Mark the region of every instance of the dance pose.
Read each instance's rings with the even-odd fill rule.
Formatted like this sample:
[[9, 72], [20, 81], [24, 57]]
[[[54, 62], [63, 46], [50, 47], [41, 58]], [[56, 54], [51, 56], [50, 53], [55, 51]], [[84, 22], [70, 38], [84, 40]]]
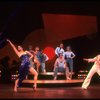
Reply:
[[46, 72], [45, 66], [45, 62], [49, 59], [47, 55], [43, 53], [43, 50], [40, 50], [40, 52], [38, 56], [38, 59], [40, 63], [41, 69], [43, 73]]
[[67, 46], [66, 48], [66, 52], [64, 54], [64, 58], [65, 58], [67, 63], [69, 66], [71, 74], [70, 73], [70, 78], [72, 78], [73, 68], [73, 59], [75, 56], [75, 55], [72, 51], [70, 46]]
[[28, 51], [33, 54], [34, 54], [34, 51], [32, 45], [29, 45]]
[[66, 76], [66, 79], [69, 80], [70, 80], [69, 75], [69, 67], [68, 69], [67, 64], [63, 56], [62, 52], [60, 53], [59, 51], [59, 56], [56, 60], [54, 66], [54, 80], [58, 79], [57, 78], [57, 73], [60, 72], [64, 72]]
[[35, 68], [34, 62], [34, 52], [32, 46], [30, 44], [28, 52], [29, 51], [33, 56], [32, 60], [31, 58], [30, 60], [30, 63], [31, 67]]
[[[14, 91], [17, 92], [17, 88], [21, 86], [22, 85], [22, 81], [26, 78], [26, 74], [27, 76], [29, 71], [34, 75], [34, 84], [33, 87], [35, 91], [37, 87], [37, 80], [38, 74], [32, 66], [31, 68], [30, 59], [32, 59], [33, 55], [29, 52], [28, 51], [24, 51], [22, 47], [20, 46], [18, 46], [18, 51], [17, 49], [14, 45], [10, 40], [7, 40], [17, 55], [21, 60], [21, 65], [19, 69], [19, 74], [18, 78], [15, 82]], [[30, 58], [29, 56], [30, 54]]]
[[61, 42], [60, 46], [55, 49], [55, 53], [59, 58], [59, 52], [62, 52], [63, 56], [64, 54], [63, 44]]
[[97, 55], [96, 57], [88, 59], [82, 59], [89, 62], [87, 63], [92, 62], [94, 62], [94, 64], [90, 70], [87, 76], [82, 85], [82, 89], [87, 89], [88, 85], [89, 86], [91, 79], [96, 72], [97, 72], [100, 77], [100, 55]]
[[[30, 61], [30, 67], [33, 67], [35, 70], [34, 59], [34, 53], [32, 45], [29, 45], [29, 49], [28, 50], [33, 56], [33, 58], [28, 60]], [[28, 75], [27, 74], [26, 79], [28, 79]], [[30, 58], [30, 55], [29, 56]]]

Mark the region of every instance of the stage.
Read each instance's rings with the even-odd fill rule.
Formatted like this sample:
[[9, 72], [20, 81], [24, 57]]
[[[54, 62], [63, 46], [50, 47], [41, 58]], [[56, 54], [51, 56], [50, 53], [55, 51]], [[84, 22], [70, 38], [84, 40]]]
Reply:
[[78, 98], [83, 99], [92, 99], [96, 98], [99, 99], [100, 97], [100, 84], [89, 85], [91, 86], [87, 89], [89, 90], [82, 90], [80, 86], [70, 87], [57, 87], [53, 88], [55, 87], [51, 88], [50, 87], [46, 88], [38, 88], [37, 91], [34, 92], [33, 89], [28, 87], [29, 88], [23, 87], [24, 88], [19, 88], [17, 93], [14, 93], [13, 90], [13, 85], [11, 84], [0, 84], [0, 100], [1, 98], [5, 99], [3, 98], [10, 99], [48, 99], [46, 98], [53, 99], [51, 98], [57, 99], [61, 99], [59, 98], [66, 99], [80, 99]]

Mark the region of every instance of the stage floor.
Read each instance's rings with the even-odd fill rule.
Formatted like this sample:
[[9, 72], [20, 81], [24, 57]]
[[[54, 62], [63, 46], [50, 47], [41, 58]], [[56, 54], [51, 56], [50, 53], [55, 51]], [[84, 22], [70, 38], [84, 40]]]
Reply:
[[56, 99], [60, 98], [67, 99], [65, 98], [74, 99], [80, 98], [85, 99], [87, 98], [88, 99], [92, 98], [90, 99], [94, 98], [92, 99], [96, 98], [100, 98], [100, 84], [95, 84], [89, 87], [88, 90], [82, 90], [81, 87], [77, 86], [79, 87], [64, 87], [48, 88], [38, 88], [37, 91], [34, 92], [32, 88], [22, 88], [18, 89], [18, 92], [16, 93], [13, 92], [13, 85], [11, 84], [0, 84], [0, 99], [3, 98], [20, 99], [18, 98], [22, 99], [26, 99], [30, 98], [37, 99], [44, 99], [42, 98], [46, 99], [47, 98], [52, 99], [52, 98]]

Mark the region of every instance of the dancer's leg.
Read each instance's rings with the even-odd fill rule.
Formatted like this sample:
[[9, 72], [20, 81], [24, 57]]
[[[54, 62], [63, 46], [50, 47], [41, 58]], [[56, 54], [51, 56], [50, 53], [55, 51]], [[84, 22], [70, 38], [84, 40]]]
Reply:
[[66, 66], [65, 71], [66, 79], [68, 80], [72, 79], [69, 77], [69, 68], [67, 67]]
[[69, 59], [69, 65], [71, 74], [70, 72], [70, 78], [72, 79], [73, 67], [73, 60], [71, 59]]
[[38, 74], [34, 68], [32, 67], [31, 66], [29, 70], [34, 76], [34, 87], [35, 91], [37, 87], [37, 80]]
[[15, 92], [17, 92], [17, 89], [19, 80], [18, 78], [15, 82], [14, 91]]
[[43, 73], [46, 72], [45, 66], [45, 62], [43, 63], [41, 63], [41, 69]]
[[39, 71], [39, 69], [40, 63], [36, 58], [34, 61], [36, 64], [36, 69], [38, 73]]
[[82, 85], [83, 90], [84, 89], [88, 89], [87, 88], [89, 85], [92, 77], [96, 72], [97, 70], [96, 65], [94, 65], [89, 72], [87, 76]]
[[97, 69], [97, 73], [100, 77], [100, 67], [98, 68]]
[[57, 78], [58, 68], [59, 67], [54, 68], [54, 80], [58, 79]]

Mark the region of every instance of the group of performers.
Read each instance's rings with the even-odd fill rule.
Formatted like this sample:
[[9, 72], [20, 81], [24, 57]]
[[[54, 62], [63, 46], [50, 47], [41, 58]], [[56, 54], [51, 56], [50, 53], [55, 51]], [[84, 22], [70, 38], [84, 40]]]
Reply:
[[[14, 44], [9, 40], [7, 40], [8, 42], [11, 46], [17, 55], [21, 60], [21, 64], [19, 70], [19, 74], [18, 78], [15, 82], [14, 91], [17, 92], [18, 86], [19, 88], [22, 84], [22, 81], [27, 78], [27, 76], [29, 72], [33, 74], [34, 76], [34, 82], [33, 89], [36, 90], [37, 88], [37, 80], [39, 71], [39, 67], [41, 66], [41, 70], [44, 74], [45, 71], [46, 73], [45, 62], [49, 59], [47, 55], [43, 53], [43, 50], [40, 50], [39, 47], [35, 47], [35, 50], [33, 50], [32, 46], [29, 46], [28, 50], [24, 51], [22, 47], [23, 46], [18, 46], [18, 48], [16, 48]], [[72, 51], [70, 46], [67, 46], [65, 51], [61, 42], [60, 46], [55, 49], [55, 53], [57, 56], [57, 58], [54, 64], [54, 80], [58, 79], [57, 78], [57, 73], [60, 72], [64, 72], [66, 76], [67, 81], [72, 79], [73, 67], [73, 59], [75, 56], [75, 55]], [[95, 72], [97, 72], [100, 76], [100, 55], [96, 56], [95, 58], [91, 59], [83, 59], [86, 61], [91, 62], [95, 62], [95, 63], [90, 71], [82, 85], [83, 90], [84, 89], [88, 89], [87, 88], [89, 85], [92, 77]], [[70, 72], [71, 74], [68, 73]]]
[[[55, 49], [55, 53], [57, 56], [58, 57], [56, 61], [55, 60], [54, 69], [54, 77], [55, 75], [54, 79], [56, 79], [57, 75], [58, 70], [59, 71], [61, 72], [65, 71], [66, 73], [66, 78], [68, 79], [72, 79], [73, 69], [73, 59], [75, 56], [75, 55], [72, 51], [70, 46], [67, 46], [65, 51], [64, 48], [62, 47], [64, 47], [62, 43], [61, 42], [60, 46]], [[69, 72], [72, 74], [69, 75]], [[68, 74], [69, 76], [68, 78]]]

